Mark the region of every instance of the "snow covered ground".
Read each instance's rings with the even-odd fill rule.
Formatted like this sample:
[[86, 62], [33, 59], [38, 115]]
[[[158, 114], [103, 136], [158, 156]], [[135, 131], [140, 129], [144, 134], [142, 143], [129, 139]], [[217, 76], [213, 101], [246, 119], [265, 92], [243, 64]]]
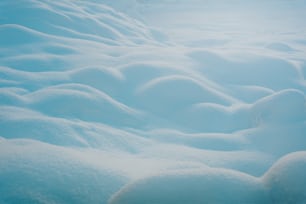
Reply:
[[1, 0], [0, 8], [0, 203], [80, 203], [137, 204], [269, 203], [306, 203], [306, 11], [305, 0], [257, 1], [229, 0], [206, 1], [194, 0], [92, 0], [86, 1], [64, 0], [59, 1], [43, 0]]

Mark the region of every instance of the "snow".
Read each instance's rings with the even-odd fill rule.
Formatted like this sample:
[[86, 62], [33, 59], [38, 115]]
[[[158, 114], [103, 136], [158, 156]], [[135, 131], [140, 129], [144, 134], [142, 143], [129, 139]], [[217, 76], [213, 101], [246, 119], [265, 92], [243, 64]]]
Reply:
[[227, 170], [217, 169], [203, 169], [193, 172], [175, 172], [163, 175], [153, 176], [128, 185], [115, 194], [110, 203], [162, 203], [192, 203], [199, 204], [204, 202], [211, 203], [247, 203], [251, 201], [253, 203], [267, 203], [269, 199], [263, 185], [255, 178], [244, 174]]
[[306, 197], [305, 190], [305, 171], [304, 171], [306, 163], [305, 156], [306, 156], [305, 152], [296, 152], [289, 154], [282, 158], [273, 165], [271, 169], [263, 176], [263, 180], [270, 191], [271, 197], [274, 203], [304, 203]]
[[301, 0], [289, 1], [220, 1], [145, 0], [119, 1], [103, 0], [75, 1], [24, 0], [18, 1], [2, 0], [0, 7], [0, 203], [157, 203], [306, 203], [305, 185], [306, 181], [306, 81], [306, 49], [305, 2]]

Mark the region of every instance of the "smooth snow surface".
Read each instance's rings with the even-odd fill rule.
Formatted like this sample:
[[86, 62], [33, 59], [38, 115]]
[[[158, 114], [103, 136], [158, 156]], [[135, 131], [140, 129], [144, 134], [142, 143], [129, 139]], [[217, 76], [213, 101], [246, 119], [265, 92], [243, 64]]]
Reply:
[[115, 0], [62, 1], [40, 0], [1, 0], [0, 5], [0, 203], [64, 203], [143, 204], [264, 203], [306, 203], [306, 20], [306, 2], [302, 0], [287, 1], [201, 0]]

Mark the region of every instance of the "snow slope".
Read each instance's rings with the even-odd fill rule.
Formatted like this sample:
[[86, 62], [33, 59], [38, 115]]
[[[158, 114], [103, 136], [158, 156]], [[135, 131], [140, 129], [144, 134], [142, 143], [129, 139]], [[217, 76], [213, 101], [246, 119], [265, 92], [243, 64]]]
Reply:
[[306, 203], [306, 81], [306, 47], [305, 2], [301, 0], [289, 1], [218, 1], [146, 0], [117, 1], [103, 0], [75, 1], [23, 0], [17, 1], [1, 0], [0, 8], [0, 203], [103, 203], [116, 204], [191, 203]]

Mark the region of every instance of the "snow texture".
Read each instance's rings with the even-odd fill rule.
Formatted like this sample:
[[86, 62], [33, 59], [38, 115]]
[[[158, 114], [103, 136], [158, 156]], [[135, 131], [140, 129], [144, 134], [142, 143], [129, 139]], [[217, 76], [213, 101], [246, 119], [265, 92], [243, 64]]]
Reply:
[[147, 204], [258, 203], [306, 203], [306, 22], [306, 2], [302, 0], [288, 1], [246, 1], [154, 0], [99, 0], [77, 1], [21, 0], [17, 1], [1, 0], [0, 8], [0, 203], [66, 203]]

